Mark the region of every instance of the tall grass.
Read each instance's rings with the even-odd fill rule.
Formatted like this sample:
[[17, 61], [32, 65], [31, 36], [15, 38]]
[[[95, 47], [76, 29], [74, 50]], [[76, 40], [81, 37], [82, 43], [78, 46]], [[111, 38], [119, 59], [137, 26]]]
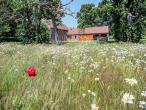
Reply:
[[[146, 57], [144, 57], [144, 53], [146, 53], [146, 45], [142, 44], [100, 44], [88, 43], [75, 45], [71, 45], [67, 44], [59, 47], [55, 46], [39, 45], [21, 45], [13, 43], [4, 43], [0, 45], [0, 110], [91, 110], [91, 104], [96, 104], [99, 108], [99, 110], [142, 110], [139, 106], [139, 101], [146, 99], [145, 97], [141, 96], [141, 92], [145, 90], [146, 80], [146, 75], [144, 69], [145, 67], [144, 62], [146, 61]], [[124, 93], [128, 92], [134, 95], [135, 99], [133, 104], [128, 104], [124, 105], [121, 99]], [[37, 76], [33, 78], [28, 76], [25, 72], [25, 68], [29, 66], [34, 66], [37, 70]], [[135, 78], [138, 82], [138, 84], [131, 86], [125, 82], [125, 78]]]

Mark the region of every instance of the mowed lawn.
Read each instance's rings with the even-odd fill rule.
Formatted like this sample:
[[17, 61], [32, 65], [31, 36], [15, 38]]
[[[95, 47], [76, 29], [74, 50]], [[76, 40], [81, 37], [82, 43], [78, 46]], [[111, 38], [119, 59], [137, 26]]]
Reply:
[[[145, 108], [145, 103], [142, 104], [140, 101], [146, 101], [146, 93], [144, 92], [146, 89], [146, 54], [146, 44], [131, 44], [123, 43], [101, 44], [84, 42], [82, 43], [68, 43], [61, 46], [49, 45], [37, 45], [33, 44], [29, 45], [23, 45], [16, 43], [1, 43], [0, 46], [0, 110], [143, 110], [142, 107]], [[37, 70], [37, 75], [34, 77], [30, 77], [25, 73], [25, 69], [30, 66], [34, 66]], [[126, 97], [127, 93], [130, 95]]]

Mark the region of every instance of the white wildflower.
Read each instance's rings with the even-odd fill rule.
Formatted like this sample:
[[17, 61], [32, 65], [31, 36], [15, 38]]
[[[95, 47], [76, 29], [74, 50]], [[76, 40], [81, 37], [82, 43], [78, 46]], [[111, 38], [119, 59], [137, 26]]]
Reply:
[[94, 72], [93, 71], [92, 69], [87, 71], [90, 73]]
[[133, 78], [129, 79], [131, 78], [126, 78], [125, 81], [132, 86], [135, 84], [136, 84], [139, 82], [135, 79]]
[[86, 97], [86, 94], [84, 93], [81, 95], [84, 97]]
[[145, 108], [144, 107], [146, 103], [145, 101], [140, 101], [139, 103], [139, 107], [141, 108]]
[[92, 92], [91, 91], [91, 96], [92, 94], [95, 98], [96, 94], [97, 93]]
[[125, 104], [128, 103], [129, 104], [133, 104], [133, 99], [134, 101], [135, 97], [129, 93], [125, 93], [122, 98], [122, 102]]
[[96, 104], [91, 104], [91, 110], [98, 110], [100, 108], [96, 106]]
[[91, 93], [91, 90], [88, 90], [88, 93]]
[[66, 78], [69, 80], [72, 78], [70, 77]]
[[95, 78], [95, 81], [99, 81], [99, 78]]
[[68, 72], [68, 70], [66, 70], [65, 73], [66, 75]]
[[145, 97], [146, 95], [146, 91], [142, 91], [141, 95]]
[[117, 49], [113, 48], [110, 50], [117, 51], [115, 50]]
[[97, 69], [98, 65], [99, 66], [97, 62], [95, 62], [95, 63], [90, 65], [90, 67], [94, 67], [92, 68]]

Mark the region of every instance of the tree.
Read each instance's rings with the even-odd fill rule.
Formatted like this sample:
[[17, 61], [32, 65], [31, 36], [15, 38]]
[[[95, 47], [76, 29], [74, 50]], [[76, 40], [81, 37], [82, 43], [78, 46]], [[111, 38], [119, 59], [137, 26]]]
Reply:
[[44, 29], [44, 22], [42, 22], [43, 17], [42, 16], [40, 5], [39, 6], [38, 1], [32, 0], [13, 0], [12, 7], [13, 7], [13, 11], [16, 13], [17, 17], [16, 22], [17, 20], [17, 36], [19, 36], [19, 37], [23, 42], [24, 43], [30, 43], [34, 42], [38, 43], [47, 42], [45, 41], [50, 39], [48, 39], [49, 37], [48, 30]]
[[60, 37], [57, 30], [57, 22], [60, 22], [61, 20], [62, 15], [63, 17], [62, 5], [60, 0], [41, 0], [40, 3], [44, 17], [48, 19], [51, 19], [52, 21], [52, 22], [54, 29], [53, 31], [55, 36], [53, 36], [52, 41], [54, 44], [56, 41], [57, 46], [58, 45], [61, 43], [59, 37], [60, 39]]
[[113, 34], [114, 38], [118, 41], [131, 42], [139, 42], [142, 37], [144, 30], [144, 24], [145, 26], [144, 20], [146, 16], [146, 1], [144, 0], [122, 0], [116, 1], [118, 0], [112, 0], [111, 2], [114, 9], [113, 10], [111, 15], [112, 17], [112, 26]]
[[102, 2], [98, 4], [98, 7], [96, 7], [96, 11], [97, 9], [96, 13], [97, 11], [96, 18], [100, 18], [96, 21], [96, 24], [101, 25], [107, 26], [111, 26], [112, 22], [111, 11], [112, 13], [113, 7], [109, 1], [107, 0], [103, 0]]
[[0, 37], [2, 38], [6, 38], [10, 36], [11, 37], [13, 37], [15, 34], [15, 23], [16, 25], [15, 20], [15, 16], [11, 7], [10, 6], [11, 0], [0, 0], [0, 16], [1, 14], [0, 19]]
[[101, 2], [96, 8], [94, 4], [83, 4], [81, 7], [80, 11], [77, 13], [78, 25], [79, 28], [85, 28], [95, 26], [110, 25], [111, 23], [111, 13], [110, 15], [112, 8], [112, 7], [110, 3], [105, 1]]
[[78, 26], [79, 28], [83, 28], [90, 27], [95, 25], [95, 17], [96, 19], [95, 10], [95, 5], [93, 4], [83, 4], [81, 7], [80, 11], [78, 12], [76, 18], [77, 16], [78, 22]]

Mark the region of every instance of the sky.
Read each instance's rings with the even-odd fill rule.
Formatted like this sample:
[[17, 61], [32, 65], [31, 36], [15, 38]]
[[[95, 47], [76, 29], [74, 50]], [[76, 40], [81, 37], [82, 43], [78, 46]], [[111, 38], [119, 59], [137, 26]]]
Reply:
[[[80, 10], [82, 4], [90, 3], [94, 3], [96, 5], [102, 0], [74, 0], [68, 7], [74, 12], [76, 13], [77, 12]], [[68, 26], [69, 27], [73, 27], [71, 28], [76, 27], [77, 27], [77, 18], [76, 20], [74, 16], [74, 19], [72, 16], [66, 15], [62, 20], [64, 24]], [[71, 0], [62, 0], [63, 5], [64, 4], [69, 2]]]

